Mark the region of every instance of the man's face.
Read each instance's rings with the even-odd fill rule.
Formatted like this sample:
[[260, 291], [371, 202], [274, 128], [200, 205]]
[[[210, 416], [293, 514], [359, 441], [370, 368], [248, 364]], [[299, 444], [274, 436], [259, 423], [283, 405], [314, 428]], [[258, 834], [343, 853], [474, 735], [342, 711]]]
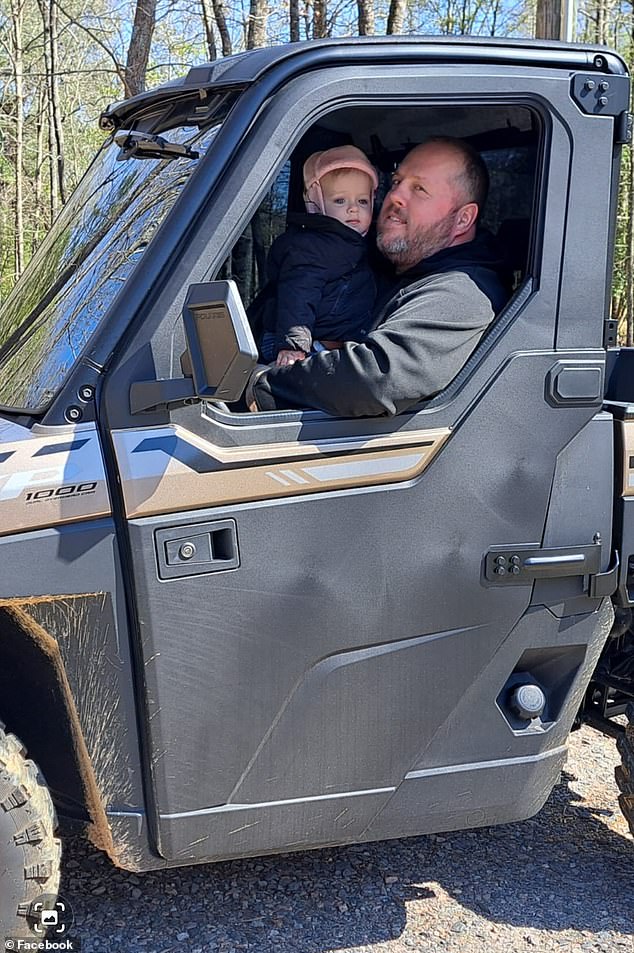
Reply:
[[442, 249], [465, 240], [460, 233], [459, 221], [460, 211], [466, 201], [458, 179], [463, 168], [461, 156], [446, 146], [434, 143], [413, 149], [401, 163], [393, 176], [392, 186], [383, 203], [377, 222], [377, 246], [396, 267], [397, 272], [402, 272]]
[[321, 185], [324, 202], [324, 211], [326, 215], [334, 218], [363, 235], [367, 232], [370, 226], [372, 215], [372, 184], [369, 176], [360, 170], [348, 169], [329, 173], [322, 178]]

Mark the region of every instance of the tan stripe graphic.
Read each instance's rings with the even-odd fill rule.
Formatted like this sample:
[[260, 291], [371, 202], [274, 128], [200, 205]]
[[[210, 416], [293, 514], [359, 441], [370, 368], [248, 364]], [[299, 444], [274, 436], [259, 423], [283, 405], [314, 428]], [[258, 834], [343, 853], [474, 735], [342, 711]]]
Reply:
[[110, 514], [111, 507], [98, 435], [94, 424], [65, 428], [40, 428], [29, 431], [23, 428], [0, 427], [0, 536], [40, 528], [47, 528], [78, 521], [99, 518]]
[[634, 496], [634, 464], [634, 432], [634, 421], [617, 421], [621, 432], [621, 444], [623, 448], [623, 487], [622, 492], [623, 496]]
[[408, 481], [420, 475], [451, 434], [448, 428], [376, 436], [368, 438], [355, 437], [306, 443], [267, 444], [236, 448], [220, 448], [179, 427], [114, 432], [113, 436], [127, 514], [131, 518], [213, 506]]

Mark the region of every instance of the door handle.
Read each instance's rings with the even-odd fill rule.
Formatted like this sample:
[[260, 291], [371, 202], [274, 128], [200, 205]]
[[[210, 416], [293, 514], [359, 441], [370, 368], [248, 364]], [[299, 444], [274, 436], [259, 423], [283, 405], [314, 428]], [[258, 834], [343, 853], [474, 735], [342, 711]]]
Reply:
[[484, 576], [487, 583], [497, 585], [527, 585], [538, 579], [558, 578], [582, 575], [595, 575], [601, 572], [602, 543], [594, 543], [580, 546], [543, 548], [538, 543], [515, 546], [503, 546], [492, 548], [485, 554], [484, 567]]
[[232, 518], [199, 524], [194, 523], [188, 525], [155, 530], [155, 546], [160, 579], [180, 578], [191, 575], [199, 575], [238, 568], [239, 564], [239, 554], [236, 523]]
[[523, 563], [523, 571], [530, 574], [536, 578], [551, 577], [558, 577], [563, 575], [584, 574], [591, 571], [588, 567], [588, 557], [583, 553], [572, 553], [553, 556], [536, 556], [526, 558]]

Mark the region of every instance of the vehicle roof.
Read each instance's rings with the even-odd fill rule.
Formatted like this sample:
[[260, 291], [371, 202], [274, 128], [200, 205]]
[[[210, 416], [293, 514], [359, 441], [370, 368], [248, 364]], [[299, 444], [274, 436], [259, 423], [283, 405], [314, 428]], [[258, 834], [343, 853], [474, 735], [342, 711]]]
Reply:
[[280, 70], [288, 78], [294, 73], [329, 65], [342, 65], [416, 61], [477, 62], [593, 70], [604, 73], [627, 74], [627, 67], [623, 59], [613, 51], [597, 44], [570, 44], [547, 40], [474, 37], [398, 35], [386, 36], [331, 38], [266, 47], [240, 53], [208, 63], [193, 66], [185, 76], [142, 93], [125, 101], [112, 104], [102, 113], [101, 124], [104, 129], [119, 126], [140, 107], [145, 107], [175, 94], [201, 89], [206, 90], [248, 86], [262, 79], [265, 74]]
[[504, 50], [504, 59], [526, 61], [528, 53], [535, 65], [578, 65], [578, 53], [590, 54], [590, 59], [599, 54], [621, 63], [620, 73], [626, 71], [625, 63], [611, 50], [598, 45], [569, 44], [556, 41], [463, 36], [447, 36], [397, 35], [385, 36], [330, 38], [273, 46], [244, 52], [192, 68], [184, 79], [186, 85], [197, 85], [204, 77], [210, 83], [250, 83], [260, 78], [263, 72], [282, 61], [305, 54], [314, 54], [319, 50], [348, 48], [353, 56], [362, 49], [375, 51], [378, 59], [386, 48], [402, 53], [406, 48], [417, 47], [431, 55], [437, 47], [435, 57], [439, 55], [445, 58], [452, 54], [458, 59], [472, 59], [467, 51], [477, 52], [482, 59], [497, 59]]

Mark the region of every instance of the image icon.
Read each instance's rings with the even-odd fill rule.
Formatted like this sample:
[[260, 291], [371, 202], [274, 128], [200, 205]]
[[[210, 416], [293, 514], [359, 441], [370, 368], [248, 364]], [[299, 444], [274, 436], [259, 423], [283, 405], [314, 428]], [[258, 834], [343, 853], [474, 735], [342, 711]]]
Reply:
[[60, 937], [73, 927], [74, 917], [68, 902], [61, 898], [50, 895], [42, 895], [31, 904], [28, 917], [32, 932], [39, 937], [47, 936], [52, 937]]

